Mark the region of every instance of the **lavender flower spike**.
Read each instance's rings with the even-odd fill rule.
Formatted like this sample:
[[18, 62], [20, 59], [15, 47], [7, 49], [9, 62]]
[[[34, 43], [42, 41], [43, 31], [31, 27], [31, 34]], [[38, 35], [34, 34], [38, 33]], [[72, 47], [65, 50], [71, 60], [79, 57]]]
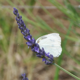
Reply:
[[[16, 22], [17, 20], [18, 27], [21, 31], [21, 32], [26, 40], [27, 40], [26, 45], [27, 43], [28, 47], [31, 47], [31, 50], [36, 53], [36, 56], [43, 59], [41, 60], [45, 62], [45, 64], [49, 65], [53, 63], [54, 59], [53, 61], [53, 55], [51, 55], [45, 52], [43, 48], [41, 50], [38, 44], [37, 42], [36, 44], [36, 40], [33, 38], [32, 37], [31, 33], [30, 35], [30, 30], [26, 28], [26, 26], [23, 20], [22, 21], [22, 16], [20, 16], [17, 9], [15, 7], [13, 11], [13, 12], [16, 17]], [[24, 80], [25, 80], [25, 79], [24, 78]]]
[[28, 80], [28, 78], [27, 78], [25, 73], [23, 74], [22, 75], [23, 79], [21, 80]]

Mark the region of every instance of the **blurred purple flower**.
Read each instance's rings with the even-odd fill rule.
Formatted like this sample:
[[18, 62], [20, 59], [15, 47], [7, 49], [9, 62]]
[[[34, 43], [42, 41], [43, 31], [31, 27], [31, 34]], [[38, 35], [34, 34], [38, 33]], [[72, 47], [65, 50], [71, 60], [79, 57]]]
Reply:
[[25, 73], [23, 74], [22, 75], [23, 79], [21, 80], [28, 80], [28, 78], [27, 78]]
[[[37, 44], [35, 39], [31, 37], [33, 36], [30, 34], [30, 30], [26, 28], [26, 26], [23, 20], [22, 21], [22, 16], [20, 16], [17, 9], [15, 7], [13, 11], [14, 15], [16, 15], [16, 19], [18, 26], [18, 27], [21, 31], [21, 33], [25, 36], [23, 37], [27, 40], [26, 45], [27, 43], [28, 47], [31, 47], [32, 51], [35, 52], [37, 57], [42, 58], [42, 61], [46, 62], [44, 63], [48, 65], [49, 65], [53, 63], [54, 59], [53, 61], [53, 55], [51, 55], [45, 52], [43, 48], [41, 50], [40, 48], [38, 44]], [[27, 79], [22, 79], [25, 80]], [[23, 74], [23, 76], [24, 76], [24, 75]]]

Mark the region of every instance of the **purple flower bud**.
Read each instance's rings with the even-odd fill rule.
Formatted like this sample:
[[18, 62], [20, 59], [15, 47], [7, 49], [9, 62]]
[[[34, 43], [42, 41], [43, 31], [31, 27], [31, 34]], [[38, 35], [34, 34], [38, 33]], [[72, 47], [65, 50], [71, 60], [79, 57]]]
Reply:
[[19, 14], [18, 12], [16, 16], [18, 19], [22, 19], [22, 15], [21, 17]]
[[29, 41], [31, 41], [32, 40], [32, 36], [30, 35], [26, 35], [28, 36], [24, 36], [25, 39]]
[[49, 61], [53, 62], [53, 55], [49, 55], [48, 59], [49, 57]]
[[30, 42], [26, 42], [26, 43], [30, 48], [32, 45], [32, 43]]
[[13, 12], [16, 16], [18, 12], [18, 11], [15, 7]]
[[45, 64], [49, 65], [49, 64], [53, 63], [53, 55], [49, 54], [49, 56], [47, 53], [46, 56], [48, 57], [48, 61], [46, 58], [45, 63]]
[[35, 55], [40, 58], [45, 58], [45, 54], [46, 54], [43, 48], [38, 51], [40, 52]]
[[35, 42], [36, 42], [34, 38], [32, 38], [32, 43], [35, 44]]
[[20, 19], [16, 17], [17, 24], [18, 23], [20, 22]]
[[26, 28], [24, 31], [24, 33], [28, 35], [29, 33], [30, 35], [30, 30]]
[[45, 60], [45, 64], [48, 65], [52, 64], [53, 63], [47, 60]]
[[33, 48], [32, 46], [32, 51], [37, 52], [35, 53], [39, 53], [40, 49], [39, 50], [39, 46], [36, 42]]
[[18, 27], [22, 32], [24, 30], [23, 27], [18, 26]]
[[27, 78], [25, 73], [23, 74], [22, 75], [23, 79], [21, 80], [28, 80], [28, 78]]
[[25, 21], [21, 20], [20, 21], [21, 26], [24, 26], [24, 22]]
[[46, 61], [46, 59], [44, 58], [42, 58], [42, 61]]

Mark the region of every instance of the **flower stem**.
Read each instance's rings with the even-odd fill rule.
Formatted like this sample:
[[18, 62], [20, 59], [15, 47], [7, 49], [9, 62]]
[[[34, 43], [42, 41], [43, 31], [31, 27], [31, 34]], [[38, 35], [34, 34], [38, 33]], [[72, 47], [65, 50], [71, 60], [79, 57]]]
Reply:
[[76, 76], [68, 71], [59, 66], [58, 64], [54, 63], [54, 65], [65, 72], [71, 76], [78, 80], [80, 80], [80, 78]]

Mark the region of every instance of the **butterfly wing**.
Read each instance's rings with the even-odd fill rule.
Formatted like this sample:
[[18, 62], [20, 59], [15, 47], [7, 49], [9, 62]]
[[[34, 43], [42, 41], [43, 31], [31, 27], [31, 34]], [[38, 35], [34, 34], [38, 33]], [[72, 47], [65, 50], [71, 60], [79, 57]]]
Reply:
[[48, 54], [48, 52], [54, 56], [54, 57], [58, 57], [61, 53], [62, 52], [61, 43], [61, 39], [58, 33], [50, 33], [52, 34], [45, 35], [39, 38], [38, 38], [36, 42], [38, 42], [39, 45], [41, 49], [44, 48], [44, 49]]

